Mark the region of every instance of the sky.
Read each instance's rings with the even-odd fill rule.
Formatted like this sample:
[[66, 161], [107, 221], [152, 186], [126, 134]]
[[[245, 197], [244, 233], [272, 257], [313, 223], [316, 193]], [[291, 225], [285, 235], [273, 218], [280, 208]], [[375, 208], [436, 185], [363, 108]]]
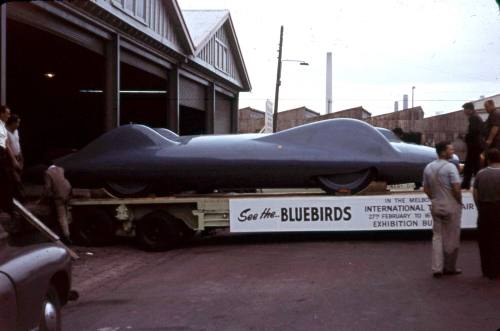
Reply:
[[282, 62], [279, 111], [305, 106], [322, 114], [326, 113], [326, 52], [332, 52], [333, 71], [333, 112], [361, 105], [373, 115], [394, 111], [394, 101], [398, 101], [401, 110], [403, 94], [408, 94], [410, 107], [412, 103], [412, 89], [414, 85], [414, 105], [422, 107], [427, 116], [459, 110], [464, 102], [500, 93], [500, 10], [495, 0], [422, 0], [418, 1], [396, 0], [308, 0], [268, 1], [260, 0], [245, 1], [231, 0], [178, 0], [181, 9], [229, 9], [252, 86], [252, 92], [240, 93], [239, 106], [265, 110], [266, 99], [274, 101], [280, 26], [284, 25], [283, 59], [308, 61], [309, 66], [303, 66], [296, 62]]

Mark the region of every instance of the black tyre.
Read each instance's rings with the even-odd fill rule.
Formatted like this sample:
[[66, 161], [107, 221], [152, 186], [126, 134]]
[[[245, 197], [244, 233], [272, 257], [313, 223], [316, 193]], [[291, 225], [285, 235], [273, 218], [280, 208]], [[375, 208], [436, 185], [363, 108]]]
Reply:
[[71, 224], [71, 235], [76, 244], [87, 246], [101, 246], [112, 243], [114, 240], [115, 226], [114, 222], [110, 216], [105, 210], [95, 207], [82, 207], [73, 209], [73, 221]]
[[111, 194], [117, 197], [125, 198], [130, 197], [143, 197], [148, 196], [151, 192], [151, 185], [146, 183], [136, 182], [124, 182], [110, 181], [105, 184], [105, 189]]
[[55, 287], [51, 285], [48, 290], [42, 304], [41, 311], [39, 326], [39, 330], [44, 331], [61, 331], [61, 301], [58, 293]]
[[178, 246], [188, 238], [191, 232], [182, 221], [164, 212], [152, 212], [137, 222], [136, 229], [136, 237], [139, 244], [143, 249], [151, 251], [160, 251], [170, 249]]
[[373, 179], [374, 173], [372, 169], [369, 169], [358, 172], [332, 175], [318, 177], [319, 183], [322, 189], [328, 193], [346, 193], [355, 194], [361, 191], [367, 187]]

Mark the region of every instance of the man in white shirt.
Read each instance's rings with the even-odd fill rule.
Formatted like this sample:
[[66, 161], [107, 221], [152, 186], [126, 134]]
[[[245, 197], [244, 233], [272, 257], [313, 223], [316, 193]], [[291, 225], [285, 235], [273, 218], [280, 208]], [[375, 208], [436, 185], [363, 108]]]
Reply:
[[14, 216], [14, 207], [13, 198], [21, 199], [22, 197], [19, 184], [17, 184], [14, 173], [20, 169], [19, 163], [15, 158], [11, 148], [11, 143], [8, 134], [8, 130], [6, 125], [11, 115], [10, 109], [6, 105], [1, 105], [0, 108], [0, 212], [7, 212], [10, 216], [10, 220], [5, 222], [2, 227], [9, 232], [16, 232], [20, 230], [18, 222]]
[[13, 156], [14, 174], [15, 179], [19, 186], [21, 185], [21, 174], [23, 167], [23, 158], [20, 143], [18, 129], [20, 125], [21, 120], [17, 114], [11, 114], [10, 118], [7, 120], [6, 125], [8, 136], [8, 147], [11, 152]]
[[4, 149], [8, 148], [7, 147], [7, 145], [8, 133], [6, 127], [6, 123], [8, 120], [10, 116], [10, 109], [4, 106], [0, 106], [0, 147]]
[[4, 211], [12, 216], [13, 210], [13, 193], [14, 184], [12, 174], [12, 162], [11, 155], [8, 149], [8, 133], [6, 127], [6, 123], [10, 116], [10, 109], [3, 105], [0, 108], [0, 189], [0, 211]]
[[447, 160], [453, 157], [454, 151], [453, 146], [448, 142], [441, 142], [436, 145], [436, 151], [438, 155], [438, 159], [428, 164], [424, 170], [424, 191], [431, 200], [431, 213], [433, 220], [432, 261], [432, 266], [433, 276], [438, 278], [444, 275], [457, 275], [462, 272], [456, 268], [456, 264], [460, 242], [460, 227], [462, 209], [461, 180], [456, 166]]
[[9, 118], [6, 123], [7, 132], [9, 137], [10, 142], [10, 146], [12, 150], [12, 152], [16, 158], [20, 157], [22, 155], [21, 150], [19, 135], [18, 128], [19, 130], [21, 120], [19, 116], [15, 114], [11, 114]]

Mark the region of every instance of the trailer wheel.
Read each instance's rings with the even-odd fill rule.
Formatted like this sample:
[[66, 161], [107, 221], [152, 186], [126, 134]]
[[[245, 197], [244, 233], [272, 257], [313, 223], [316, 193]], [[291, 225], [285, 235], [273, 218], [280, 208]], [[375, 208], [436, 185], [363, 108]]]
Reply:
[[370, 183], [374, 177], [374, 173], [372, 169], [368, 169], [358, 172], [323, 176], [319, 176], [318, 179], [320, 185], [322, 189], [328, 193], [346, 193], [355, 194], [361, 191], [367, 187]]
[[71, 224], [71, 235], [75, 243], [85, 246], [102, 246], [113, 242], [115, 229], [115, 225], [112, 219], [108, 213], [100, 208], [92, 207], [73, 208], [73, 221]]
[[114, 182], [110, 181], [105, 183], [105, 188], [108, 192], [114, 196], [122, 198], [133, 197], [143, 197], [148, 195], [151, 191], [151, 185], [146, 183], [134, 182], [136, 183], [124, 182]]
[[136, 231], [136, 237], [139, 244], [143, 249], [151, 251], [160, 251], [173, 248], [181, 244], [188, 236], [187, 227], [182, 221], [164, 212], [153, 212], [145, 216], [137, 222]]

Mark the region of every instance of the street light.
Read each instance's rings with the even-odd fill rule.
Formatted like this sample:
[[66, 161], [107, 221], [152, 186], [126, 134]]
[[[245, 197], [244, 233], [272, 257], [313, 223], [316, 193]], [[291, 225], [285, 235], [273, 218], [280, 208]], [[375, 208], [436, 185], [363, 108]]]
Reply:
[[301, 65], [307, 66], [310, 64], [302, 60], [296, 60], [288, 59], [282, 60], [283, 32], [284, 28], [281, 25], [280, 34], [280, 40], [278, 54], [279, 52], [278, 59], [277, 74], [275, 94], [274, 110], [273, 117], [273, 133], [277, 131], [278, 119], [278, 108], [279, 92], [279, 88], [281, 84], [281, 70], [282, 62], [297, 62]]
[[308, 66], [309, 64], [308, 62], [301, 60], [297, 60], [285, 59], [281, 61], [284, 62], [297, 62], [300, 64], [298, 65]]

